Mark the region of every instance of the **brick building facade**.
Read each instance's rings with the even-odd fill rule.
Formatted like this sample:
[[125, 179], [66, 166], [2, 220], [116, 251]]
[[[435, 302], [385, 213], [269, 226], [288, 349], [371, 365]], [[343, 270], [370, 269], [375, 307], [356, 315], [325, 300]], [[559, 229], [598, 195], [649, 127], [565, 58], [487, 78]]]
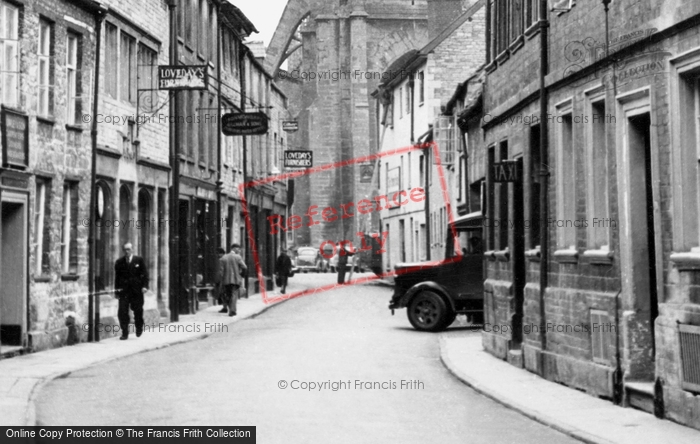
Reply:
[[[698, 258], [697, 132], [694, 120], [697, 116], [698, 16], [700, 5], [691, 1], [620, 0], [606, 5], [597, 0], [558, 3], [558, 9], [547, 11], [548, 23], [545, 121], [540, 118], [539, 91], [541, 36], [537, 20], [539, 2], [489, 0], [488, 59], [480, 125], [469, 125], [474, 160], [480, 159], [487, 185], [487, 279], [485, 283], [486, 328], [483, 334], [484, 347], [495, 355], [555, 381], [700, 428], [700, 387], [696, 371], [700, 357], [697, 341], [700, 331], [700, 309], [695, 289]], [[522, 165], [521, 182], [496, 182], [493, 164], [510, 159]], [[548, 149], [541, 155], [540, 136], [544, 131]], [[544, 210], [539, 195], [547, 189]], [[544, 240], [538, 227], [545, 223]]]

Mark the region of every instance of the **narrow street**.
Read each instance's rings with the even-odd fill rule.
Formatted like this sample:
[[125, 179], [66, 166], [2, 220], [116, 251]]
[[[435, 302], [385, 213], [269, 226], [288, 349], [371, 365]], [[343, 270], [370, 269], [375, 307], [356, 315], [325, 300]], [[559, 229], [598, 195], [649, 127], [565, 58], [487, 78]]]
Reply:
[[[231, 326], [228, 333], [217, 334], [205, 339], [137, 355], [84, 370], [54, 381], [43, 388], [37, 399], [37, 421], [39, 425], [255, 425], [260, 443], [304, 442], [499, 443], [563, 443], [576, 441], [524, 417], [472, 391], [449, 373], [439, 361], [438, 335], [415, 332], [410, 326], [402, 310], [392, 317], [386, 307], [391, 289], [377, 284], [368, 284], [290, 300], [254, 318]], [[336, 276], [329, 274], [304, 274], [293, 277], [295, 281], [313, 286], [332, 283]], [[321, 391], [300, 389], [304, 383], [345, 382], [336, 392], [328, 383]], [[384, 383], [385, 389], [360, 389], [359, 383]], [[413, 390], [401, 389], [402, 381], [415, 381]], [[287, 389], [280, 389], [281, 380], [287, 382]]]

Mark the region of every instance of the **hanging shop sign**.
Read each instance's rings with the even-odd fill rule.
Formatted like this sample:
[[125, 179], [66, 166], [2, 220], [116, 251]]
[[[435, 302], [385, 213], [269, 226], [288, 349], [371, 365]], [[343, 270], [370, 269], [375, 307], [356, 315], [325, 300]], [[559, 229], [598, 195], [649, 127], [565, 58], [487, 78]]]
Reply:
[[205, 65], [160, 65], [158, 68], [158, 88], [162, 90], [196, 90], [207, 89], [208, 85], [208, 67]]
[[291, 120], [287, 121], [283, 121], [282, 123], [283, 131], [288, 132], [294, 132], [298, 131], [299, 128], [298, 121], [294, 120]]
[[313, 152], [306, 150], [288, 150], [284, 152], [284, 168], [309, 168], [313, 167]]
[[268, 133], [268, 119], [267, 115], [261, 112], [254, 112], [252, 113], [231, 113], [227, 114], [222, 117], [222, 130], [223, 134], [230, 136], [243, 135], [241, 136], [252, 135], [262, 135]]

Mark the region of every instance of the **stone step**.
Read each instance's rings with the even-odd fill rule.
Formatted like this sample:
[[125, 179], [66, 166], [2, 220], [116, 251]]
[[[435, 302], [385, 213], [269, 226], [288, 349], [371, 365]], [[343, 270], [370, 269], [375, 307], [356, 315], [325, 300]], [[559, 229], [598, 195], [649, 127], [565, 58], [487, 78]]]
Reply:
[[654, 383], [646, 381], [636, 381], [632, 382], [625, 382], [625, 390], [627, 398], [627, 403], [632, 407], [653, 414], [654, 412]]

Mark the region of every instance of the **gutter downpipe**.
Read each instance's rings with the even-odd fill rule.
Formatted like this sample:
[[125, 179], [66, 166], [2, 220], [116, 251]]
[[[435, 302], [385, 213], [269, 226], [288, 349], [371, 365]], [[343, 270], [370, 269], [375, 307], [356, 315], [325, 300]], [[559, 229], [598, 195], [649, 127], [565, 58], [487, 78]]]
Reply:
[[[179, 137], [177, 113], [179, 109], [179, 91], [171, 91], [170, 116], [175, 116], [170, 125], [170, 162], [172, 178], [170, 193], [170, 210], [169, 215], [171, 221], [178, 221], [179, 215], [179, 186], [180, 182]], [[170, 322], [177, 322], [179, 318], [180, 265], [179, 250], [179, 223], [171, 223], [169, 232], [170, 242], [169, 254], [170, 258], [170, 278], [169, 287], [170, 298], [169, 302], [170, 310]], [[168, 7], [170, 11], [170, 62], [173, 66], [178, 64], [178, 33], [177, 0], [168, 0]]]
[[[248, 49], [241, 41], [239, 55], [240, 90], [241, 106], [241, 113], [245, 113], [247, 97], [246, 90], [246, 66], [245, 61]], [[244, 211], [244, 223], [250, 223], [250, 218], [248, 204], [248, 189], [245, 185], [248, 181], [247, 140], [247, 136], [242, 136], [243, 164], [243, 193], [244, 203], [243, 207]], [[242, 239], [244, 246], [244, 254], [243, 259], [247, 266], [249, 266], [249, 235], [246, 229], [244, 239]], [[245, 288], [249, 292], [249, 279], [250, 271], [245, 276]]]
[[223, 182], [222, 177], [223, 164], [222, 157], [222, 144], [221, 121], [222, 100], [221, 95], [222, 72], [221, 63], [221, 51], [223, 40], [221, 7], [221, 3], [217, 3], [216, 7], [218, 20], [216, 47], [217, 78], [218, 82], [217, 91], [217, 178], [216, 186], [217, 194], [217, 214], [216, 218], [218, 226], [216, 233], [216, 243], [220, 248], [222, 244], [222, 226], [226, 229], [228, 224], [223, 224], [222, 212], [223, 208], [222, 199]]
[[544, 377], [544, 353], [547, 349], [546, 324], [546, 312], [545, 308], [546, 290], [548, 283], [548, 273], [549, 245], [547, 224], [548, 212], [548, 140], [547, 114], [548, 96], [546, 86], [546, 76], [548, 72], [548, 31], [549, 23], [547, 18], [548, 0], [540, 0], [539, 22], [541, 47], [540, 48], [540, 151], [540, 223], [540, 294], [539, 306], [541, 350], [539, 360], [540, 374]]
[[98, 126], [96, 117], [98, 112], [99, 94], [99, 79], [101, 48], [101, 31], [103, 22], [107, 9], [100, 4], [95, 14], [96, 24], [96, 45], [93, 101], [93, 115], [91, 133], [92, 141], [91, 164], [91, 178], [89, 218], [90, 222], [88, 234], [88, 247], [89, 251], [88, 272], [88, 316], [89, 322], [88, 341], [91, 342], [99, 341], [99, 332], [95, 327], [99, 324], [100, 314], [100, 306], [99, 295], [95, 294], [95, 268], [96, 258], [95, 237], [96, 227], [95, 223], [96, 209], [97, 145]]

